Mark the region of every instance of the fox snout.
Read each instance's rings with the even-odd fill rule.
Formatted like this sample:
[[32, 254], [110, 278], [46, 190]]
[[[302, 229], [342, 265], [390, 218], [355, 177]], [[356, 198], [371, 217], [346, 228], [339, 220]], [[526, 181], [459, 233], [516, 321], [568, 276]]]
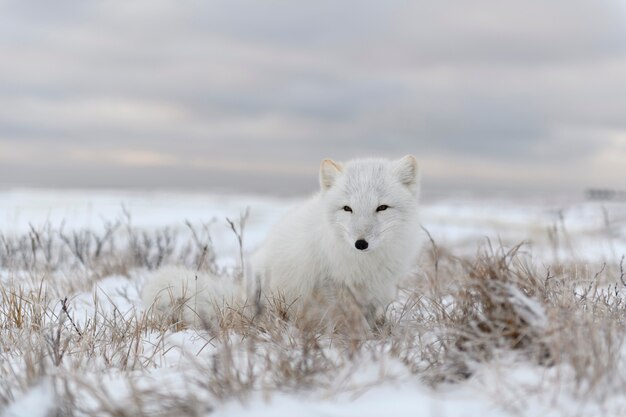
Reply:
[[356, 250], [357, 249], [362, 251], [368, 248], [369, 244], [366, 240], [362, 239], [358, 239], [355, 243]]

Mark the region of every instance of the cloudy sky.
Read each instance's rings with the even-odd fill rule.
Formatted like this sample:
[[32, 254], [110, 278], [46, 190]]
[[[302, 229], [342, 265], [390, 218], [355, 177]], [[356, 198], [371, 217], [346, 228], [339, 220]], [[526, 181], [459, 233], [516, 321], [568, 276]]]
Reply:
[[318, 164], [323, 157], [384, 156], [395, 157], [414, 152], [420, 161], [426, 188], [580, 190], [590, 186], [626, 189], [626, 0], [540, 0], [336, 1], [149, 0], [86, 2], [0, 0], [0, 187], [122, 187], [232, 189], [282, 193], [307, 192], [315, 188]]

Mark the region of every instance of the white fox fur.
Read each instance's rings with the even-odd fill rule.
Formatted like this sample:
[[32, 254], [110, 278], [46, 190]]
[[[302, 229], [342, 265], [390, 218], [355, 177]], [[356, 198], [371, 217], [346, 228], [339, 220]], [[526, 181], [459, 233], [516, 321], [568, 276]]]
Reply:
[[328, 298], [341, 291], [349, 293], [363, 309], [370, 322], [372, 318], [380, 316], [395, 296], [398, 280], [408, 274], [417, 253], [419, 232], [418, 215], [419, 177], [416, 159], [411, 154], [399, 160], [369, 159], [352, 160], [343, 164], [324, 159], [320, 168], [320, 192], [290, 212], [271, 229], [265, 241], [253, 256], [247, 268], [246, 278], [247, 284], [237, 287], [215, 277], [179, 268], [164, 268], [146, 284], [143, 294], [145, 304], [163, 312], [172, 307], [172, 300], [182, 300], [187, 302], [183, 320], [194, 324], [198, 315], [204, 320], [211, 320], [216, 306], [232, 303], [240, 306], [257, 293], [261, 302], [273, 296], [279, 296], [296, 311], [315, 295], [321, 292]]

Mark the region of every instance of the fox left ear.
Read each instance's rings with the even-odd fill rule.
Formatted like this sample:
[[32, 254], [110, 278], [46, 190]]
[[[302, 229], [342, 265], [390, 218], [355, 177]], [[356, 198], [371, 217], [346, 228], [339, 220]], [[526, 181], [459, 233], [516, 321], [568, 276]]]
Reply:
[[332, 187], [336, 180], [343, 170], [343, 166], [341, 164], [334, 161], [330, 159], [326, 159], [321, 162], [319, 177], [321, 190], [325, 191]]
[[395, 162], [394, 170], [397, 176], [401, 183], [407, 187], [416, 195], [419, 190], [419, 176], [418, 163], [416, 158], [412, 155], [407, 155]]

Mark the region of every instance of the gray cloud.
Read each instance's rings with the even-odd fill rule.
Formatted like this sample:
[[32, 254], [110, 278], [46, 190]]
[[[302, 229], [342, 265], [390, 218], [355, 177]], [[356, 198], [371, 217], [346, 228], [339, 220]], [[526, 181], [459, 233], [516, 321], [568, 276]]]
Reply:
[[[430, 184], [497, 185], [500, 177], [506, 185], [532, 188], [539, 179], [528, 171], [544, 175], [549, 186], [573, 188], [596, 184], [625, 188], [626, 169], [614, 159], [626, 154], [626, 82], [626, 9], [619, 1], [478, 1], [461, 8], [457, 1], [423, 2], [253, 2], [239, 1], [145, 1], [125, 2], [2, 2], [0, 11], [0, 53], [0, 160], [3, 185], [98, 185], [193, 186], [221, 184], [238, 188], [265, 190], [261, 182], [296, 190], [311, 184], [319, 159], [328, 155], [340, 158], [366, 154], [395, 155], [411, 152], [421, 156]], [[459, 170], [459, 160], [485, 169], [468, 173]], [[288, 182], [275, 179], [290, 174]], [[207, 183], [194, 178], [211, 177]]]

